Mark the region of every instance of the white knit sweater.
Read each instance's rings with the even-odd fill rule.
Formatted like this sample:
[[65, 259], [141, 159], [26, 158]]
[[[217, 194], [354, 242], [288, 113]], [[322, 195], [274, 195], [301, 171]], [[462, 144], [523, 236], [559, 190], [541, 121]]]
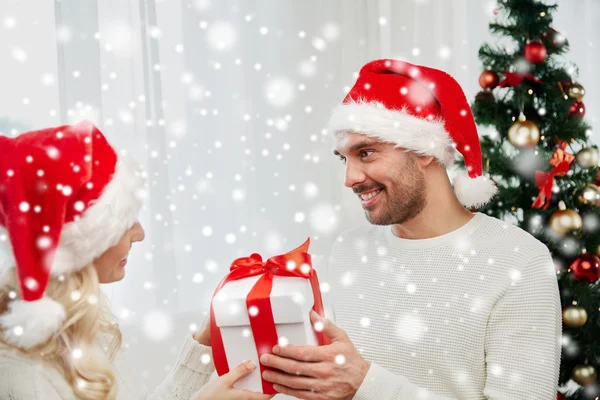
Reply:
[[[76, 400], [76, 396], [62, 374], [54, 367], [44, 363], [40, 360], [24, 354], [12, 348], [4, 347], [0, 349], [0, 400], [31, 400], [35, 399], [52, 400]], [[136, 384], [131, 381], [124, 363], [117, 361], [115, 367], [117, 371], [118, 387], [117, 400], [189, 400], [209, 379], [214, 368], [213, 363], [204, 364], [201, 360], [202, 355], [210, 353], [210, 347], [201, 345], [193, 339], [192, 335], [188, 333], [183, 344], [177, 361], [173, 368], [166, 378], [152, 394], [144, 394], [139, 391]]]
[[429, 239], [412, 240], [395, 237], [390, 226], [372, 226], [346, 232], [339, 237], [332, 250], [328, 274], [331, 288], [331, 306], [337, 325], [346, 331], [354, 344], [371, 366], [362, 385], [354, 398], [360, 400], [458, 399], [555, 400], [557, 388], [561, 346], [561, 305], [553, 261], [545, 245], [520, 228], [477, 212], [469, 222], [453, 232]]

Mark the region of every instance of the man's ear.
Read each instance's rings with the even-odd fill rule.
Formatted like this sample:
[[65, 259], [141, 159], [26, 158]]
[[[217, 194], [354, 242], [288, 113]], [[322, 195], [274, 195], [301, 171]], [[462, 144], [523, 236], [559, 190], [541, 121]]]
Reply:
[[417, 155], [416, 158], [421, 167], [424, 168], [428, 167], [432, 162], [436, 161], [436, 158], [433, 156], [425, 156]]

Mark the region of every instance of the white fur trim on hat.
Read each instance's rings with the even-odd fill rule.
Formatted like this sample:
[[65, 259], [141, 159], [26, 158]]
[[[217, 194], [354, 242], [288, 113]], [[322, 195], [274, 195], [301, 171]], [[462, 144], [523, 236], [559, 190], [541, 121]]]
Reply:
[[11, 244], [8, 237], [8, 233], [4, 227], [0, 225], [0, 274], [16, 265]]
[[113, 178], [107, 185], [97, 201], [86, 210], [80, 219], [66, 224], [63, 229], [51, 271], [54, 276], [76, 271], [88, 265], [107, 250], [117, 244], [121, 238], [136, 222], [144, 195], [142, 178], [135, 163], [131, 160], [119, 160]]
[[328, 125], [329, 131], [334, 133], [350, 131], [374, 137], [385, 142], [394, 143], [399, 147], [411, 150], [421, 155], [428, 155], [433, 156], [446, 167], [453, 165], [455, 157], [455, 146], [450, 135], [445, 130], [443, 122], [439, 119], [429, 120], [416, 117], [404, 110], [391, 110], [384, 107], [380, 102], [351, 102], [339, 105], [335, 108]]
[[3, 338], [9, 343], [20, 348], [26, 349], [34, 347], [45, 342], [54, 334], [59, 331], [66, 318], [66, 313], [63, 306], [59, 303], [47, 297], [35, 301], [13, 300], [8, 303], [9, 310], [0, 316], [0, 326], [4, 329]]
[[494, 182], [489, 178], [485, 176], [478, 176], [475, 178], [470, 178], [466, 172], [462, 171], [455, 177], [454, 184], [454, 191], [457, 198], [465, 207], [470, 208], [474, 207], [478, 208], [486, 204], [497, 192], [497, 188]]
[[[107, 185], [98, 200], [85, 211], [80, 219], [64, 225], [59, 244], [51, 271], [52, 276], [58, 276], [79, 270], [89, 264], [107, 250], [118, 243], [123, 234], [135, 224], [145, 194], [143, 188], [143, 180], [134, 161], [125, 159], [118, 161], [115, 173], [111, 181]], [[0, 225], [0, 272], [4, 269], [14, 267], [16, 264], [6, 229]]]

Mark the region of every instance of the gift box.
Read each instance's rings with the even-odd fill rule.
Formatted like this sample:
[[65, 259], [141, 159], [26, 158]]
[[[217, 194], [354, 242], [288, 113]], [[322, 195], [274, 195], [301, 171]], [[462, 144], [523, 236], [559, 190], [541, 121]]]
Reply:
[[262, 354], [271, 354], [274, 345], [322, 345], [329, 344], [327, 337], [321, 332], [315, 331], [310, 320], [310, 311], [315, 310], [319, 315], [324, 316], [323, 304], [317, 274], [312, 266], [311, 257], [308, 251], [310, 241], [308, 238], [304, 244], [285, 254], [272, 257], [265, 261], [257, 253], [233, 261], [229, 273], [216, 288], [211, 304], [211, 345], [216, 373], [221, 376], [245, 360], [252, 360], [259, 367], [249, 375], [236, 383], [234, 387], [261, 393], [275, 394], [272, 383], [262, 380], [262, 374], [267, 368], [260, 364], [259, 360]]

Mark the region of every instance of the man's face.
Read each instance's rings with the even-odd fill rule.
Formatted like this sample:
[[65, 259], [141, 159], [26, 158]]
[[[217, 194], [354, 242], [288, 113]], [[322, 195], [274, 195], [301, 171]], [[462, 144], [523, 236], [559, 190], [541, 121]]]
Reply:
[[345, 185], [353, 190], [357, 195], [365, 212], [366, 217], [369, 222], [376, 225], [402, 224], [418, 215], [426, 205], [425, 178], [419, 166], [416, 154], [400, 148], [395, 148], [394, 144], [383, 142], [359, 133], [337, 133], [334, 154], [339, 157], [345, 165]]

